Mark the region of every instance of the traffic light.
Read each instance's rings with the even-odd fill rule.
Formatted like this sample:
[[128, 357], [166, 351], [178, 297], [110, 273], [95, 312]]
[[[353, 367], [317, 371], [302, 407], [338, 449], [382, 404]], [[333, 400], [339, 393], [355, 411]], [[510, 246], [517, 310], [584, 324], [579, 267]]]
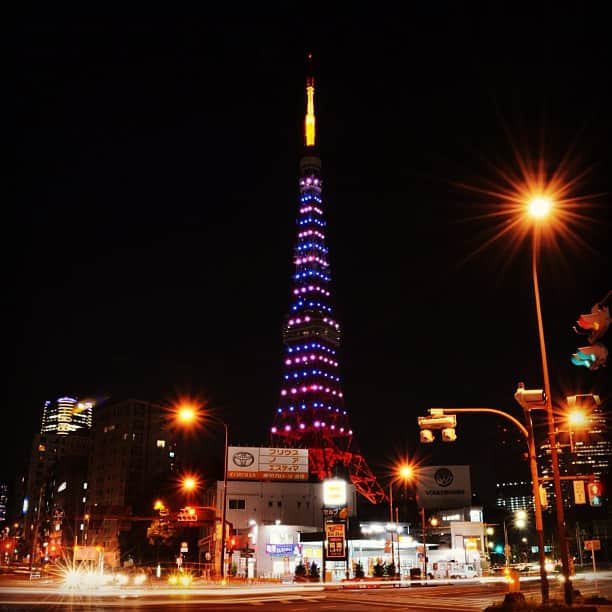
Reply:
[[433, 433], [432, 431], [427, 429], [424, 429], [420, 431], [420, 442], [423, 443], [433, 443], [435, 438]]
[[457, 440], [456, 432], [454, 428], [444, 428], [441, 432], [443, 442], [453, 442]]
[[456, 415], [452, 414], [444, 414], [444, 409], [429, 409], [430, 416], [426, 416], [418, 417], [418, 422], [420, 429], [420, 441], [423, 443], [431, 443], [436, 439], [432, 430], [441, 430], [442, 442], [454, 442], [457, 438], [455, 430], [456, 424]]
[[588, 336], [589, 346], [580, 347], [572, 356], [571, 360], [574, 365], [586, 367], [591, 370], [596, 370], [605, 365], [608, 357], [608, 350], [606, 346], [599, 341], [607, 331], [610, 326], [610, 314], [607, 302], [612, 296], [612, 292], [609, 292], [603, 300], [592, 307], [590, 314], [581, 314], [578, 319], [577, 323], [578, 327], [574, 326], [574, 330], [577, 334]]
[[196, 508], [189, 506], [184, 507], [186, 508], [181, 508], [177, 516], [177, 521], [182, 522], [194, 522], [198, 520], [198, 514]]
[[591, 370], [595, 370], [605, 365], [608, 357], [608, 349], [601, 343], [596, 343], [590, 346], [578, 348], [576, 353], [572, 355], [571, 360], [574, 365], [586, 367]]
[[589, 503], [591, 506], [598, 507], [602, 505], [602, 501], [603, 487], [601, 482], [597, 481], [592, 481], [587, 484], [587, 488]]
[[589, 330], [591, 331], [581, 332], [575, 329], [576, 333], [583, 334], [588, 334], [588, 340], [590, 344], [597, 342], [606, 332], [610, 325], [610, 315], [608, 306], [603, 306], [598, 303], [593, 306], [590, 314], [581, 314], [577, 322], [578, 326], [583, 330]]

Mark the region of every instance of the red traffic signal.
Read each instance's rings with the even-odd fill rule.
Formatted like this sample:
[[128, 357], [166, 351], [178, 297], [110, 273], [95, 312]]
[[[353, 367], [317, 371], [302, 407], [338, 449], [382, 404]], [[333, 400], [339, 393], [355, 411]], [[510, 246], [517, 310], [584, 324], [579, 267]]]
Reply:
[[586, 330], [591, 330], [588, 339], [591, 344], [595, 342], [605, 334], [610, 325], [610, 314], [608, 306], [600, 306], [600, 304], [595, 304], [592, 309], [590, 314], [581, 314], [577, 322], [580, 328]]
[[577, 323], [578, 327], [574, 326], [574, 331], [580, 335], [587, 335], [590, 346], [581, 347], [572, 355], [571, 360], [574, 365], [586, 367], [591, 370], [595, 370], [606, 365], [608, 354], [607, 347], [599, 341], [609, 328], [611, 323], [608, 303], [612, 298], [612, 291], [610, 291], [601, 302], [595, 304], [592, 308], [590, 314], [581, 314], [578, 319]]
[[597, 481], [592, 481], [587, 484], [587, 490], [589, 501], [590, 506], [601, 506], [602, 502], [603, 486], [601, 482]]

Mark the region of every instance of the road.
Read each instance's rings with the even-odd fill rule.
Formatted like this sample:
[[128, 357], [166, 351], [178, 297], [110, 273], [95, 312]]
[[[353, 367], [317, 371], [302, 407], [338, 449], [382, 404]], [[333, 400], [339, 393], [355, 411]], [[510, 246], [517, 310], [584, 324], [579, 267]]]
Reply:
[[[372, 588], [367, 589], [327, 587], [320, 585], [282, 585], [215, 587], [194, 585], [188, 588], [125, 588], [117, 587], [88, 591], [77, 589], [65, 589], [53, 584], [27, 583], [18, 584], [0, 583], [0, 611], [13, 611], [96, 612], [103, 609], [156, 611], [171, 609], [183, 612], [189, 611], [228, 612], [260, 609], [271, 612], [369, 612], [373, 610], [419, 612], [445, 611], [468, 612], [481, 611], [490, 604], [502, 601], [507, 586], [499, 581], [462, 581], [423, 587], [415, 586]], [[612, 572], [603, 572], [597, 574], [599, 594], [612, 598]], [[595, 584], [591, 575], [586, 574], [575, 578], [574, 585], [584, 595], [594, 594]], [[527, 597], [539, 601], [539, 584], [537, 580], [521, 581], [521, 589]], [[555, 581], [551, 586], [551, 598], [562, 599], [561, 584]]]

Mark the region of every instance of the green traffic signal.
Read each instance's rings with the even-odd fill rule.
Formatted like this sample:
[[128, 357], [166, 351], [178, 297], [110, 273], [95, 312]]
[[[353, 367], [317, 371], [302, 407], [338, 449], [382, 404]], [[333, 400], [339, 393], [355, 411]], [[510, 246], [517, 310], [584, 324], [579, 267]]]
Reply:
[[574, 365], [583, 366], [589, 369], [594, 370], [605, 365], [608, 355], [608, 350], [602, 343], [598, 343], [587, 347], [581, 347], [572, 355], [571, 360]]

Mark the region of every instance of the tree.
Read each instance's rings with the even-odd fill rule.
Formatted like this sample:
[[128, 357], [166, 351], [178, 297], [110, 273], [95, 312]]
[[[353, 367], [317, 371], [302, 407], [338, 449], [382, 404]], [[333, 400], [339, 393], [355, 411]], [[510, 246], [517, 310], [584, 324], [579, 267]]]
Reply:
[[305, 566], [301, 561], [295, 568], [295, 576], [298, 577], [306, 577], [308, 572], [306, 567]]
[[319, 568], [315, 562], [314, 563], [314, 560], [310, 566], [309, 573], [309, 577], [312, 579], [317, 579], [317, 581], [320, 577]]
[[385, 573], [385, 567], [381, 559], [377, 559], [377, 563], [374, 565], [373, 570], [373, 576], [376, 577], [383, 577]]
[[363, 567], [363, 565], [359, 562], [355, 565], [354, 574], [356, 578], [364, 578], [365, 574]]

